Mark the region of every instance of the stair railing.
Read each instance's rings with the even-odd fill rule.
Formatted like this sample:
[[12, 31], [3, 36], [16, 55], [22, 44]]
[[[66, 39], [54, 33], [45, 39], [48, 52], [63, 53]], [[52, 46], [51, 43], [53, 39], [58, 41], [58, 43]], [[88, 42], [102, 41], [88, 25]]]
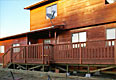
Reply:
[[2, 57], [3, 59], [3, 67], [5, 67], [10, 63], [12, 62], [12, 50], [13, 48], [12, 47], [10, 48], [6, 51]]

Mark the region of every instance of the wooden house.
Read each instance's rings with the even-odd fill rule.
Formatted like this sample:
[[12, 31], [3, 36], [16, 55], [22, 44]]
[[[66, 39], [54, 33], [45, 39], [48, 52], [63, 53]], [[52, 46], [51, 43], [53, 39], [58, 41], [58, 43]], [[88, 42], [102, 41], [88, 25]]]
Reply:
[[[71, 69], [71, 67], [76, 65], [80, 70], [80, 66], [87, 66], [89, 70], [89, 66], [99, 66], [104, 65], [103, 69], [100, 70], [110, 69], [116, 67], [116, 1], [114, 0], [44, 0], [42, 1], [24, 8], [25, 9], [30, 10], [30, 32], [20, 34], [8, 37], [2, 38], [0, 40], [0, 55], [3, 55], [3, 66], [5, 67], [9, 67], [14, 64], [16, 66], [20, 65], [24, 67], [25, 63], [26, 64], [30, 65], [28, 68], [31, 69], [37, 68], [41, 67], [37, 65], [46, 65], [50, 67], [52, 66], [50, 65], [60, 65], [67, 66], [67, 68]], [[48, 18], [47, 14], [52, 14], [54, 10], [55, 14], [52, 20]], [[37, 67], [32, 67], [30, 64], [32, 64], [36, 66]]]

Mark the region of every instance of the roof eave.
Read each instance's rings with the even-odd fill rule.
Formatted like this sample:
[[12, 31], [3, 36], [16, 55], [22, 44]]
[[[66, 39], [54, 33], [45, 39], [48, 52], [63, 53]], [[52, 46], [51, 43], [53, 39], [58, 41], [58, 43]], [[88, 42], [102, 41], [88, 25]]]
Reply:
[[35, 3], [35, 4], [29, 6], [24, 8], [25, 9], [30, 10], [43, 5], [47, 4], [51, 2], [58, 1], [56, 0], [43, 0], [43, 1]]
[[65, 24], [61, 24], [59, 25], [51, 26], [44, 28], [31, 31], [19, 34], [14, 35], [1, 38], [0, 37], [0, 41], [5, 40], [11, 38], [9, 39], [14, 38], [22, 36], [25, 36], [29, 34], [31, 34], [37, 32], [49, 30], [56, 29], [62, 29], [63, 31]]

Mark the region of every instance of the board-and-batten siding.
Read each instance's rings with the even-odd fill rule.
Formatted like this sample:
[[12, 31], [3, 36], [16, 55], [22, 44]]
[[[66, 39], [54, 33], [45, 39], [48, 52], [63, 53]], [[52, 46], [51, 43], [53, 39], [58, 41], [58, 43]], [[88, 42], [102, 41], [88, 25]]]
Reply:
[[58, 0], [58, 1], [42, 6], [34, 9], [30, 11], [30, 30], [34, 30], [47, 27], [51, 26], [50, 20], [48, 19], [46, 19], [46, 7], [54, 4], [57, 4], [57, 17], [54, 19], [53, 20], [54, 25], [61, 24], [66, 24], [65, 26], [66, 30], [68, 28], [72, 28], [85, 26], [97, 24], [110, 22], [115, 21], [116, 21], [116, 15], [115, 17], [116, 9], [116, 3], [111, 4], [107, 4], [106, 6], [105, 1], [106, 0]]

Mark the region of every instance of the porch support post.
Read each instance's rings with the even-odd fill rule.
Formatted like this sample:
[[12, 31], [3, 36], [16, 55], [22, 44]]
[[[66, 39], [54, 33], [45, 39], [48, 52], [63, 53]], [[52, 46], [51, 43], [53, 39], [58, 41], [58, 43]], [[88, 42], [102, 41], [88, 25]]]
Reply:
[[87, 68], [87, 72], [89, 75], [90, 71], [90, 66], [88, 64]]
[[55, 44], [57, 44], [57, 34], [56, 30], [54, 34], [55, 38]]
[[28, 52], [27, 54], [28, 50], [28, 47], [25, 46], [24, 49], [25, 50], [24, 55], [25, 56], [24, 61], [26, 64], [27, 60], [27, 56]]
[[114, 62], [116, 65], [116, 40], [114, 40]]
[[26, 63], [26, 70], [28, 70], [28, 65]]
[[42, 71], [44, 72], [45, 67], [46, 66], [42, 65]]
[[12, 64], [13, 59], [12, 55], [13, 57], [13, 48], [11, 48], [10, 58], [11, 60], [10, 61]]
[[51, 37], [51, 32], [49, 30], [49, 37]]
[[44, 44], [43, 42], [42, 49], [42, 64], [44, 64]]
[[79, 45], [80, 49], [79, 47], [80, 52], [79, 50], [80, 54], [80, 64], [82, 64], [82, 58], [81, 54], [82, 56], [81, 47], [81, 43], [79, 43]]
[[15, 69], [15, 64], [13, 64], [13, 69]]
[[90, 70], [90, 65], [88, 64], [87, 68], [87, 72], [85, 76], [86, 77], [91, 77]]
[[66, 66], [67, 68], [66, 72], [68, 73], [69, 71], [69, 65]]
[[30, 44], [29, 43], [28, 35], [26, 35], [26, 45]]

